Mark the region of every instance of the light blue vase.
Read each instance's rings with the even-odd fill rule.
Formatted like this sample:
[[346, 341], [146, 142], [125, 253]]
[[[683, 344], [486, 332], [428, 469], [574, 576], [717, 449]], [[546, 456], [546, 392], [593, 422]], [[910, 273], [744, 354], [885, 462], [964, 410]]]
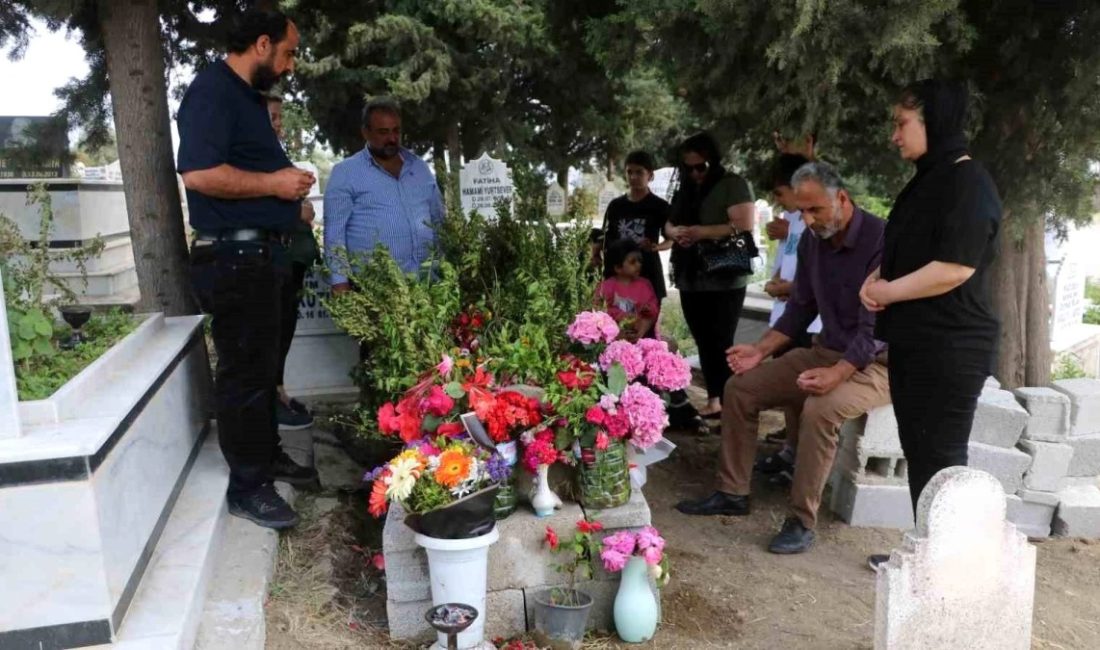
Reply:
[[618, 636], [624, 641], [630, 643], [639, 643], [647, 641], [654, 636], [658, 621], [658, 605], [649, 584], [647, 564], [642, 557], [632, 556], [622, 571], [620, 586], [614, 602], [614, 620]]

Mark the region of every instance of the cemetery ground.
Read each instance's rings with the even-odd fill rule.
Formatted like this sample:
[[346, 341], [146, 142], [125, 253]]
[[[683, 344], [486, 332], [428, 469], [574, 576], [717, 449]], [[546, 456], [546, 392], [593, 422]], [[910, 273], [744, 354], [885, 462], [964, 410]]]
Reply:
[[[673, 578], [662, 594], [662, 624], [655, 639], [642, 648], [871, 648], [874, 624], [875, 575], [866, 567], [866, 556], [900, 546], [901, 531], [851, 527], [830, 513], [823, 513], [815, 547], [805, 555], [772, 556], [764, 548], [785, 517], [785, 491], [760, 481], [754, 485], [754, 511], [750, 517], [695, 518], [682, 515], [672, 508], [678, 500], [708, 491], [719, 438], [716, 429], [704, 432], [682, 431], [668, 434], [679, 447], [668, 460], [651, 467], [645, 491], [655, 524], [667, 538]], [[320, 492], [302, 494], [297, 504], [303, 515], [303, 525], [280, 540], [278, 566], [266, 604], [267, 648], [271, 650], [362, 648], [414, 648], [408, 643], [390, 643], [386, 630], [384, 575], [371, 562], [381, 546], [382, 523], [366, 515], [366, 493], [356, 488], [358, 467], [339, 451], [331, 437], [319, 432], [315, 441], [316, 461], [324, 486]], [[1100, 647], [1100, 543], [1067, 538], [1034, 541], [1038, 550], [1033, 649], [1066, 650]], [[613, 636], [592, 635], [585, 647], [594, 649], [628, 647]], [[768, 412], [763, 419], [762, 436], [783, 426], [780, 415]], [[776, 447], [762, 443], [761, 453], [773, 452]]]

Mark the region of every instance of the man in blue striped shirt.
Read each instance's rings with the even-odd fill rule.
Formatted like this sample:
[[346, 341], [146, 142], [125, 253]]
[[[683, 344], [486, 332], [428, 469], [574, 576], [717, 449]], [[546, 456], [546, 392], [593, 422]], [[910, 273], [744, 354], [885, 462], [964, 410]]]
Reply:
[[377, 99], [368, 103], [363, 112], [362, 132], [367, 144], [363, 150], [337, 164], [333, 169], [324, 196], [324, 241], [333, 293], [338, 295], [350, 289], [347, 266], [337, 255], [338, 249], [344, 249], [352, 260], [361, 255], [369, 255], [379, 243], [385, 246], [405, 273], [416, 273], [433, 252], [435, 240], [433, 226], [442, 220], [444, 213], [442, 198], [436, 181], [427, 164], [412, 152], [401, 146], [401, 118], [398, 106], [390, 99]]

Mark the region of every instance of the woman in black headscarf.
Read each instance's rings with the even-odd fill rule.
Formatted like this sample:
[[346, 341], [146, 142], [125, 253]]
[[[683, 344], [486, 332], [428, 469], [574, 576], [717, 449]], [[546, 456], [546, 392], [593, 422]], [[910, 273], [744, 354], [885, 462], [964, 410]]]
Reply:
[[713, 137], [703, 132], [685, 139], [680, 148], [680, 187], [673, 199], [670, 216], [665, 228], [666, 237], [675, 242], [671, 255], [673, 281], [679, 290], [684, 317], [698, 347], [700, 364], [707, 388], [708, 403], [700, 413], [703, 417], [717, 419], [721, 414], [721, 397], [731, 373], [726, 360], [726, 350], [732, 346], [735, 332], [744, 301], [750, 274], [734, 269], [708, 269], [703, 257], [708, 243], [726, 239], [737, 232], [752, 230], [756, 213], [751, 188], [741, 176], [728, 171], [722, 166], [719, 148]]
[[916, 173], [897, 198], [887, 223], [881, 267], [866, 280], [860, 293], [864, 306], [877, 314], [876, 337], [889, 345], [889, 383], [902, 446], [908, 465], [908, 477], [914, 512], [924, 486], [942, 468], [967, 464], [969, 435], [979, 395], [993, 368], [999, 325], [992, 308], [990, 280], [1002, 210], [997, 190], [986, 169], [970, 157], [964, 129], [969, 94], [963, 84], [926, 79], [905, 88], [893, 110], [895, 127], [892, 140], [903, 158], [916, 164]]

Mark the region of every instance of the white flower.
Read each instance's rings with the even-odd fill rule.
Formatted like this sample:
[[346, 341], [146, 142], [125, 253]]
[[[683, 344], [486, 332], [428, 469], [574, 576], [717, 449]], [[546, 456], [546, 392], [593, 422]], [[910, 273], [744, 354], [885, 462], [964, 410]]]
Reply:
[[386, 497], [393, 500], [402, 501], [408, 498], [420, 474], [418, 461], [414, 458], [399, 458], [390, 464], [391, 475], [387, 480]]

